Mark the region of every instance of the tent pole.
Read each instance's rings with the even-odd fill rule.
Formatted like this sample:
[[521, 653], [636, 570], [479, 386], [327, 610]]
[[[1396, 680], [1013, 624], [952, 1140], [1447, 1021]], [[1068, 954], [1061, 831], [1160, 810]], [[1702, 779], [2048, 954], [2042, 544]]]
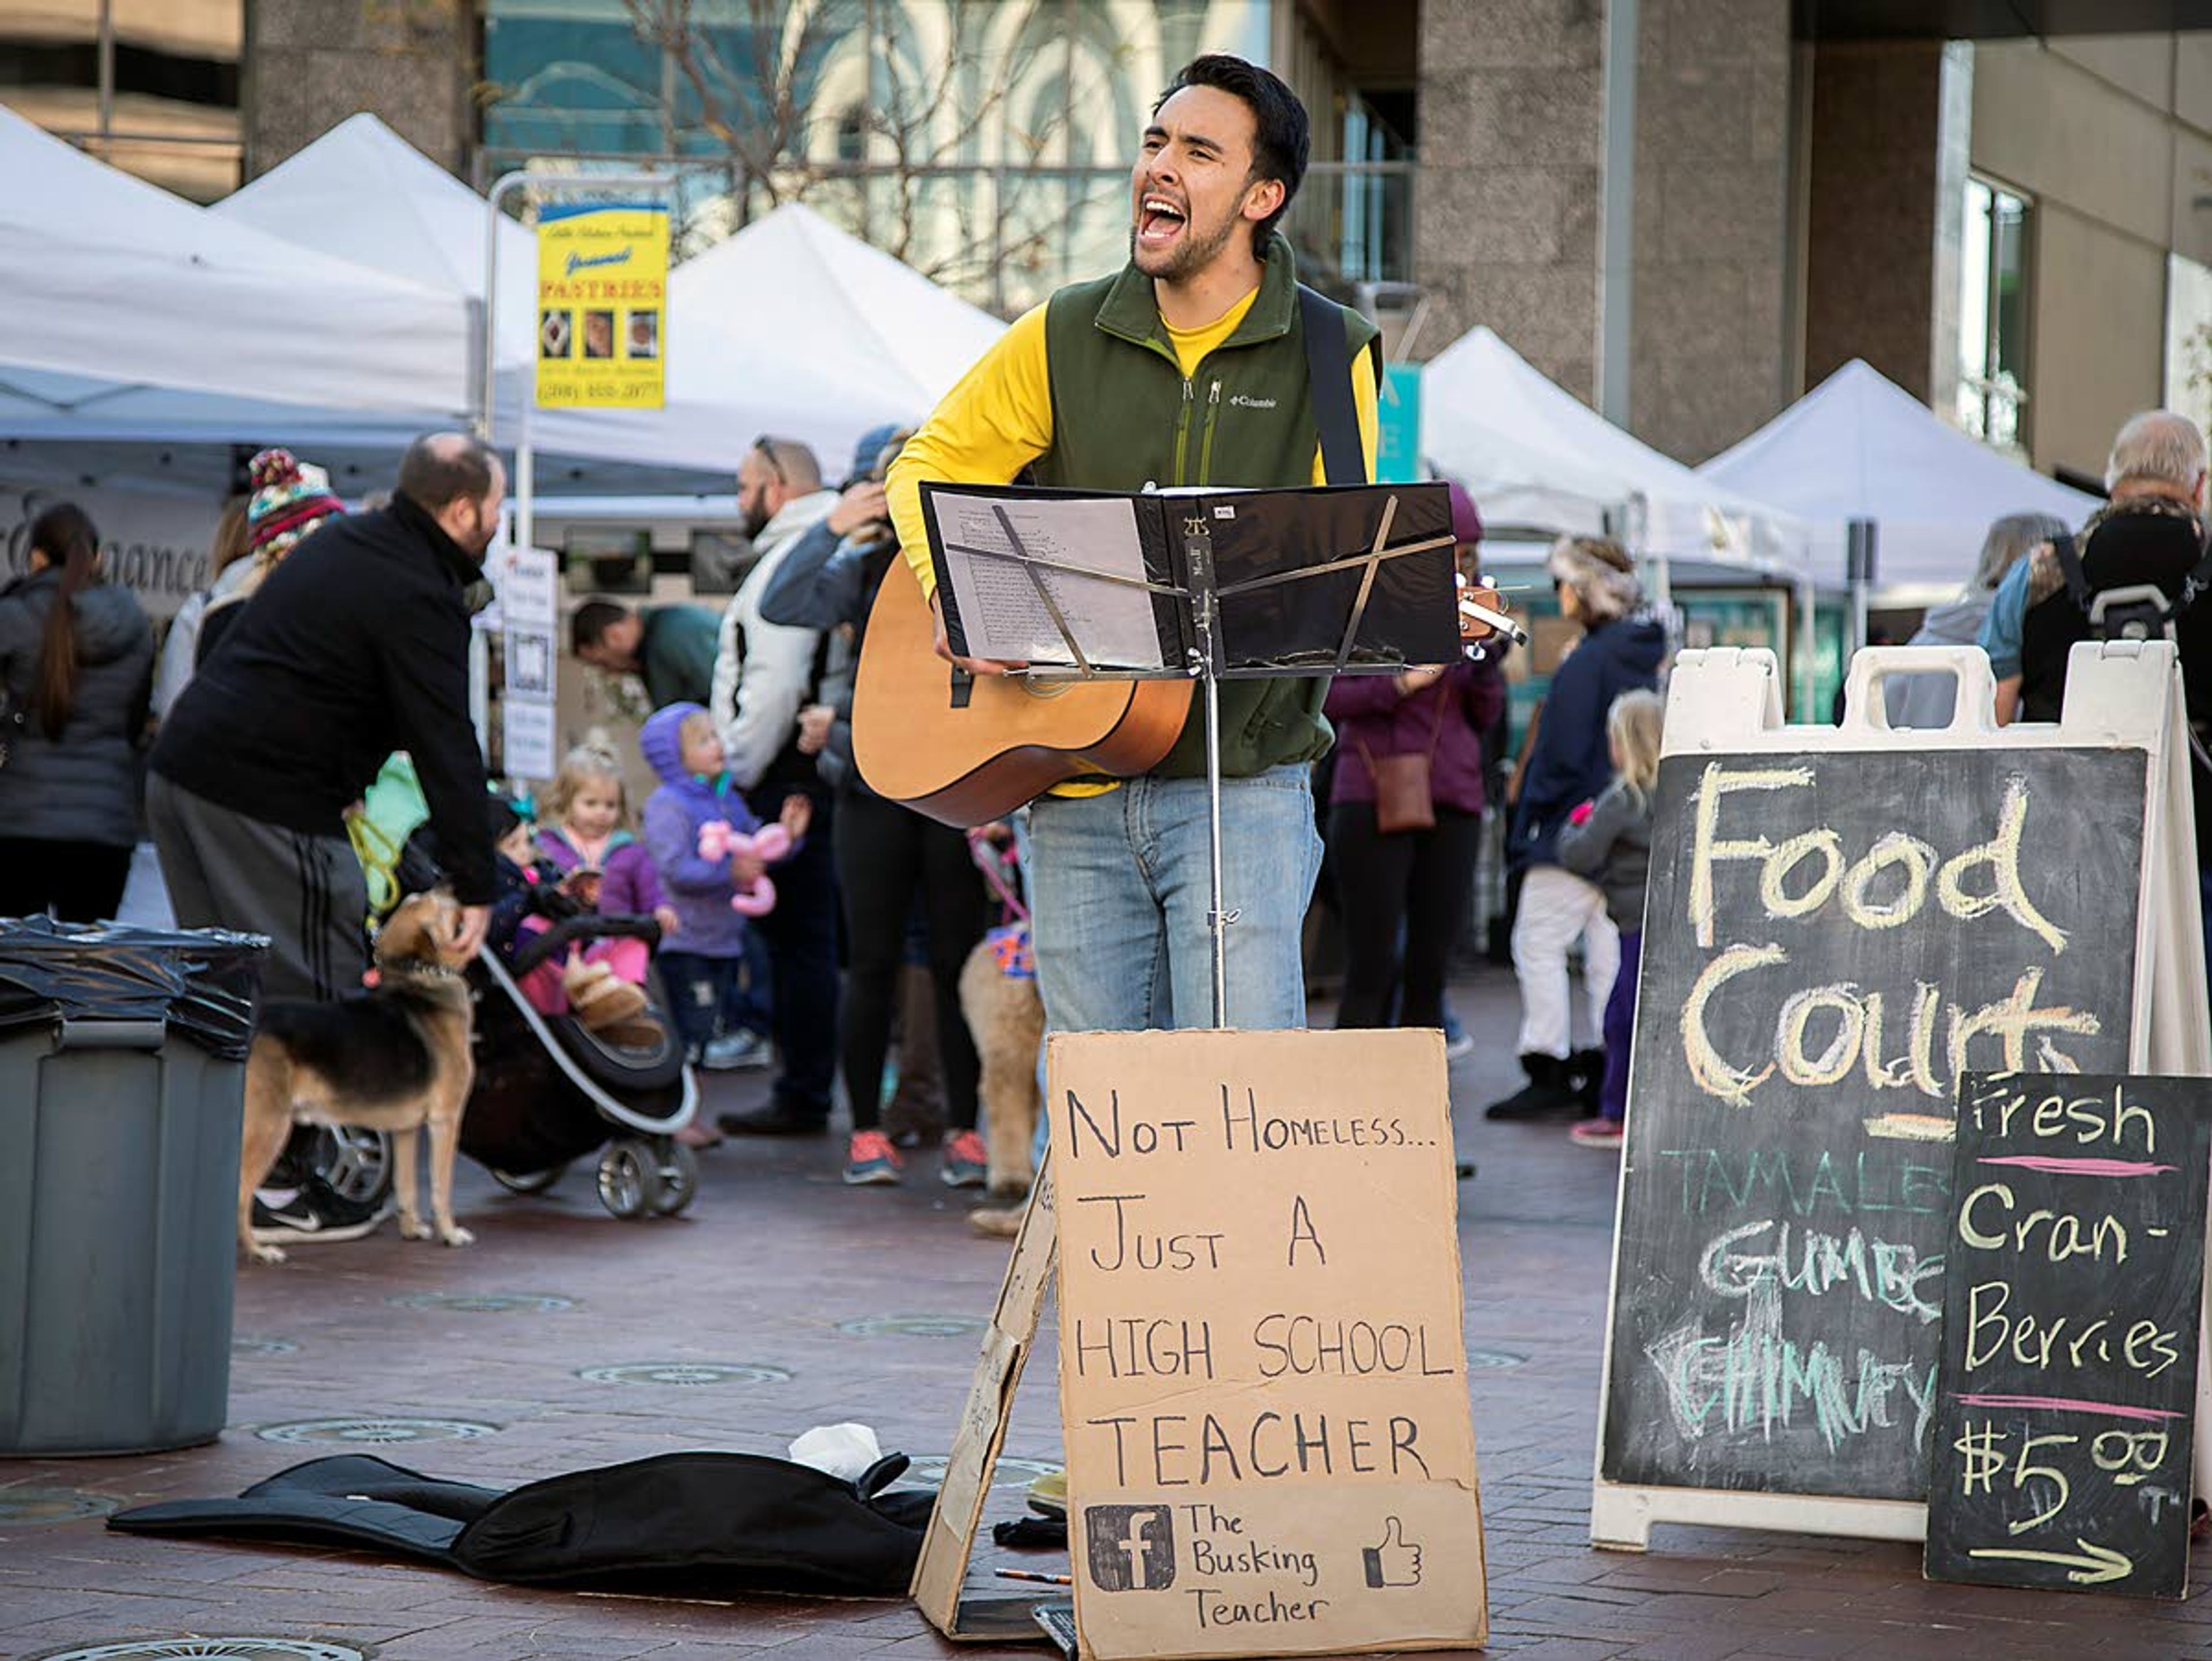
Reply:
[[526, 549], [534, 547], [535, 457], [530, 417], [532, 399], [520, 400], [517, 412], [517, 437], [515, 451], [515, 546]]
[[1800, 617], [1795, 654], [1798, 721], [1808, 722], [1814, 721], [1816, 622], [1816, 598], [1814, 580], [1809, 573], [1801, 575], [1797, 582]]
[[1871, 589], [1875, 579], [1878, 532], [1875, 521], [1856, 518], [1847, 524], [1847, 563], [1853, 608], [1853, 630], [1851, 644], [1855, 649], [1869, 644], [1869, 615]]
[[495, 182], [486, 198], [487, 213], [482, 323], [477, 435], [487, 443], [492, 442], [496, 399], [495, 380], [498, 309], [498, 276], [501, 205], [503, 196], [525, 186], [531, 177], [526, 169], [508, 172]]

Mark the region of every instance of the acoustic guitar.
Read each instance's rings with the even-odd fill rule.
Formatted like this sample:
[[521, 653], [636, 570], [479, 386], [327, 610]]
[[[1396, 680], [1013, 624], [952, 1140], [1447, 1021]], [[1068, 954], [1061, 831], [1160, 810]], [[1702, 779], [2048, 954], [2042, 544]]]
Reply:
[[[934, 615], [906, 560], [894, 558], [873, 602], [856, 675], [852, 720], [854, 754], [861, 776], [872, 789], [945, 824], [961, 829], [1000, 818], [1056, 784], [1081, 776], [1136, 776], [1159, 764], [1174, 745], [1188, 717], [1196, 683], [1188, 678], [1129, 680], [966, 675], [934, 653]], [[1462, 593], [1460, 629], [1462, 640], [1477, 641], [1500, 631], [1481, 611], [1500, 620], [1504, 601], [1492, 588], [1468, 588]]]

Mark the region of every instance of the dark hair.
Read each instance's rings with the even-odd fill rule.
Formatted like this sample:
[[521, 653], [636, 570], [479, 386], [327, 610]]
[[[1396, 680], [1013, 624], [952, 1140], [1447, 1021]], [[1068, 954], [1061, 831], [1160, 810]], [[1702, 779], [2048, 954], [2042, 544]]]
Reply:
[[45, 621], [37, 677], [37, 715], [47, 739], [58, 741], [73, 710], [78, 662], [74, 596], [94, 582], [98, 553], [98, 533], [89, 516], [76, 504], [64, 502], [46, 508], [32, 522], [29, 545], [60, 570], [59, 585]]
[[594, 598], [584, 601], [577, 608], [571, 618], [571, 651], [579, 655], [585, 650], [599, 645], [608, 630], [630, 616], [630, 608], [617, 602]]
[[1269, 240], [1298, 189], [1308, 165], [1310, 146], [1309, 119], [1304, 107], [1291, 88], [1271, 71], [1231, 54], [1215, 53], [1200, 56], [1183, 68], [1153, 105], [1155, 116], [1174, 94], [1190, 87], [1206, 87], [1224, 91], [1243, 100], [1253, 113], [1255, 123], [1252, 171], [1246, 183], [1271, 179], [1285, 185], [1282, 206], [1253, 227], [1255, 254], [1264, 259]]
[[469, 435], [441, 432], [416, 439], [402, 459], [396, 489], [434, 515], [456, 500], [480, 501], [490, 493], [498, 462], [495, 453], [481, 441]]

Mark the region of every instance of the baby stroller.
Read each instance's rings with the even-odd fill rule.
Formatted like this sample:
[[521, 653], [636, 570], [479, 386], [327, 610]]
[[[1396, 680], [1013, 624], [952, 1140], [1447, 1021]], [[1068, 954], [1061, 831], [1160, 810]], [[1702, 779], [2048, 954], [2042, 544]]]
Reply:
[[533, 1195], [550, 1189], [574, 1161], [596, 1153], [598, 1195], [609, 1213], [623, 1220], [679, 1214], [697, 1190], [697, 1164], [692, 1149], [673, 1140], [696, 1112], [696, 1089], [655, 977], [646, 989], [662, 1035], [647, 1047], [617, 1043], [586, 1027], [573, 1015], [543, 1015], [523, 994], [516, 982], [541, 963], [562, 961], [572, 946], [626, 936], [657, 945], [660, 929], [653, 919], [582, 914], [559, 920], [520, 949], [511, 967], [487, 951], [467, 972], [476, 997], [475, 1080], [461, 1126], [460, 1147], [512, 1192]]
[[[459, 1150], [484, 1165], [501, 1185], [518, 1194], [550, 1190], [574, 1162], [596, 1153], [599, 1196], [608, 1211], [621, 1220], [680, 1214], [696, 1194], [697, 1163], [692, 1150], [673, 1140], [696, 1112], [697, 1092], [655, 975], [647, 985], [648, 1009], [661, 1030], [657, 1042], [643, 1046], [620, 1044], [587, 1028], [572, 1014], [545, 1016], [532, 1004], [517, 983], [541, 964], [563, 961], [570, 949], [599, 940], [635, 938], [656, 946], [661, 934], [655, 920], [580, 912], [550, 891], [537, 908], [550, 925], [518, 951], [511, 966], [486, 949], [465, 971], [476, 1002], [472, 1051], [477, 1072], [460, 1129]], [[400, 894], [434, 885], [440, 877], [430, 830], [424, 825], [408, 837], [390, 885]]]

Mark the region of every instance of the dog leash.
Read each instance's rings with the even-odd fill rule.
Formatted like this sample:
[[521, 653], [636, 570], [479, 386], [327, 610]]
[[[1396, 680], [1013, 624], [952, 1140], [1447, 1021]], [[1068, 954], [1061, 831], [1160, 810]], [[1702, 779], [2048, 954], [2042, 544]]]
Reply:
[[1030, 915], [1016, 891], [1006, 879], [1003, 868], [1008, 856], [986, 837], [979, 826], [965, 832], [970, 855], [1010, 916], [1026, 924]]

